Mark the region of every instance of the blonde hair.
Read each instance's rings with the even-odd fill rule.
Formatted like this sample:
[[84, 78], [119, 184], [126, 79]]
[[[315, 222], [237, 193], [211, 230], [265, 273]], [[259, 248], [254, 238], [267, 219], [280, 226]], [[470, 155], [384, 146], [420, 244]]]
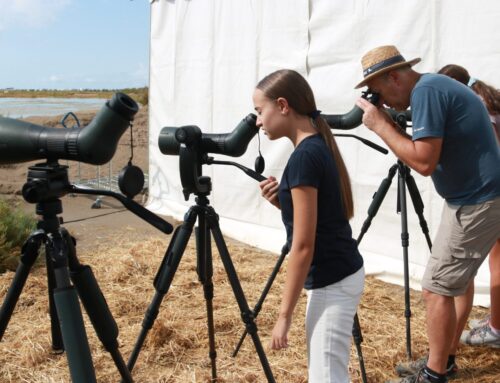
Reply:
[[314, 125], [325, 141], [331, 152], [339, 173], [340, 181], [341, 199], [345, 217], [348, 219], [352, 218], [354, 214], [354, 210], [350, 178], [348, 172], [333, 135], [327, 122], [315, 112], [317, 111], [314, 96], [312, 90], [307, 82], [298, 72], [292, 70], [283, 69], [274, 72], [266, 76], [257, 84], [256, 88], [262, 91], [265, 96], [271, 100], [275, 100], [281, 97], [285, 98], [290, 106], [299, 114], [310, 116], [313, 120]]

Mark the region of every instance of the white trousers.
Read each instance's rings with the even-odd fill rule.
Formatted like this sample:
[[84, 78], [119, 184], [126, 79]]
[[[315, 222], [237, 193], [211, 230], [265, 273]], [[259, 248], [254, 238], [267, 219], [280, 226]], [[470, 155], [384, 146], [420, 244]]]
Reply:
[[334, 284], [324, 287], [307, 291], [306, 326], [308, 361], [308, 383], [349, 383], [348, 365], [350, 354], [353, 323], [358, 304], [363, 291], [365, 274], [363, 267], [355, 273]]

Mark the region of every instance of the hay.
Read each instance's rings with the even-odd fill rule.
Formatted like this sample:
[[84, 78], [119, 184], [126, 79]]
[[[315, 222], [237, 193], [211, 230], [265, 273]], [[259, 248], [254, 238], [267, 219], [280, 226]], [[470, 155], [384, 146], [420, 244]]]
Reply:
[[[196, 272], [196, 254], [192, 239], [184, 254], [170, 289], [161, 306], [159, 315], [147, 338], [133, 371], [135, 382], [181, 383], [210, 381], [210, 366], [205, 299]], [[79, 254], [80, 262], [91, 265], [120, 330], [120, 351], [126, 361], [140, 331], [144, 314], [155, 292], [152, 282], [163, 257], [169, 238], [154, 238], [141, 242], [132, 242], [128, 233], [112, 241]], [[38, 268], [29, 277], [0, 346], [0, 382], [69, 382], [69, 373], [65, 356], [51, 354], [51, 346], [45, 268]], [[365, 292], [358, 312], [364, 339], [362, 347], [369, 382], [382, 382], [392, 376], [395, 363], [406, 359], [406, 348], [403, 288], [367, 278]], [[218, 382], [262, 382], [266, 380], [250, 336], [246, 339], [237, 357], [232, 359], [231, 354], [241, 335], [243, 327], [238, 308], [216, 248], [213, 252], [214, 263], [213, 278], [215, 295], [213, 300]], [[300, 383], [307, 381], [307, 368], [304, 327], [305, 293], [300, 299], [290, 333], [290, 348], [284, 351], [271, 351], [267, 346], [279, 305], [285, 273], [281, 270], [257, 319], [259, 334], [277, 382]], [[228, 247], [250, 307], [256, 303], [278, 257], [229, 240]], [[500, 381], [500, 349], [463, 347], [457, 359], [460, 369], [460, 377], [455, 382], [491, 383]], [[100, 344], [85, 314], [86, 329], [99, 382], [115, 382], [121, 380], [110, 356]], [[426, 341], [423, 304], [419, 293], [413, 291], [411, 301], [412, 350], [415, 358], [426, 353]], [[361, 382], [356, 351], [353, 346], [350, 369], [353, 382]], [[14, 273], [0, 275], [0, 298], [3, 300]], [[485, 315], [486, 309], [474, 308], [473, 316]]]

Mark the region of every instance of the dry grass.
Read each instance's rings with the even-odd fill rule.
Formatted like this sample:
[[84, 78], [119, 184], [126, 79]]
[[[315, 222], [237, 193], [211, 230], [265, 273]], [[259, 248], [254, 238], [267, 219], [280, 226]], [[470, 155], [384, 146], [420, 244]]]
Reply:
[[[136, 382], [210, 382], [206, 312], [203, 290], [196, 275], [196, 256], [191, 241], [185, 252], [170, 289], [163, 302], [157, 319], [147, 338], [133, 372]], [[91, 265], [120, 330], [119, 340], [121, 354], [127, 359], [139, 334], [144, 314], [154, 294], [152, 282], [169, 240], [158, 238], [139, 243], [131, 241], [129, 233], [88, 253], [79, 255], [81, 261]], [[0, 346], [0, 382], [69, 382], [69, 374], [65, 356], [51, 354], [50, 333], [45, 268], [38, 268], [30, 276]], [[369, 382], [382, 382], [391, 376], [395, 362], [406, 359], [406, 346], [403, 289], [368, 277], [359, 313], [364, 339], [362, 345]], [[215, 296], [213, 301], [219, 382], [262, 382], [266, 381], [252, 342], [248, 336], [237, 358], [232, 358], [231, 354], [242, 332], [239, 310], [218, 255], [214, 248], [214, 274]], [[307, 381], [304, 325], [305, 295], [301, 298], [290, 334], [291, 347], [285, 351], [275, 352], [268, 350], [267, 344], [277, 311], [285, 273], [281, 270], [257, 320], [260, 335], [277, 382], [298, 383]], [[257, 301], [277, 258], [257, 249], [231, 242], [228, 246], [250, 306]], [[456, 382], [494, 383], [500, 381], [500, 351], [486, 348], [462, 348], [457, 361], [461, 369], [460, 377]], [[103, 348], [85, 316], [86, 325], [98, 382], [118, 382], [120, 378], [110, 356]], [[418, 292], [412, 292], [412, 345], [415, 358], [426, 353], [423, 305]], [[351, 358], [351, 374], [353, 382], [361, 382], [358, 371], [358, 360], [354, 347]], [[2, 300], [12, 279], [12, 272], [0, 276], [0, 296]], [[473, 316], [483, 315], [487, 310], [474, 308]]]

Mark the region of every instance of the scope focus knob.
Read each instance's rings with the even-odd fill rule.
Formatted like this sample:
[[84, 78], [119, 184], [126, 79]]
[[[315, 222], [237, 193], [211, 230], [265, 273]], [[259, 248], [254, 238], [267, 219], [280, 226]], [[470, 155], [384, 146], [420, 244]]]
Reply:
[[189, 145], [196, 141], [200, 139], [202, 134], [200, 129], [198, 126], [190, 125], [188, 126], [180, 127], [180, 128], [176, 130], [175, 135], [176, 140], [180, 143], [185, 143], [183, 144]]

